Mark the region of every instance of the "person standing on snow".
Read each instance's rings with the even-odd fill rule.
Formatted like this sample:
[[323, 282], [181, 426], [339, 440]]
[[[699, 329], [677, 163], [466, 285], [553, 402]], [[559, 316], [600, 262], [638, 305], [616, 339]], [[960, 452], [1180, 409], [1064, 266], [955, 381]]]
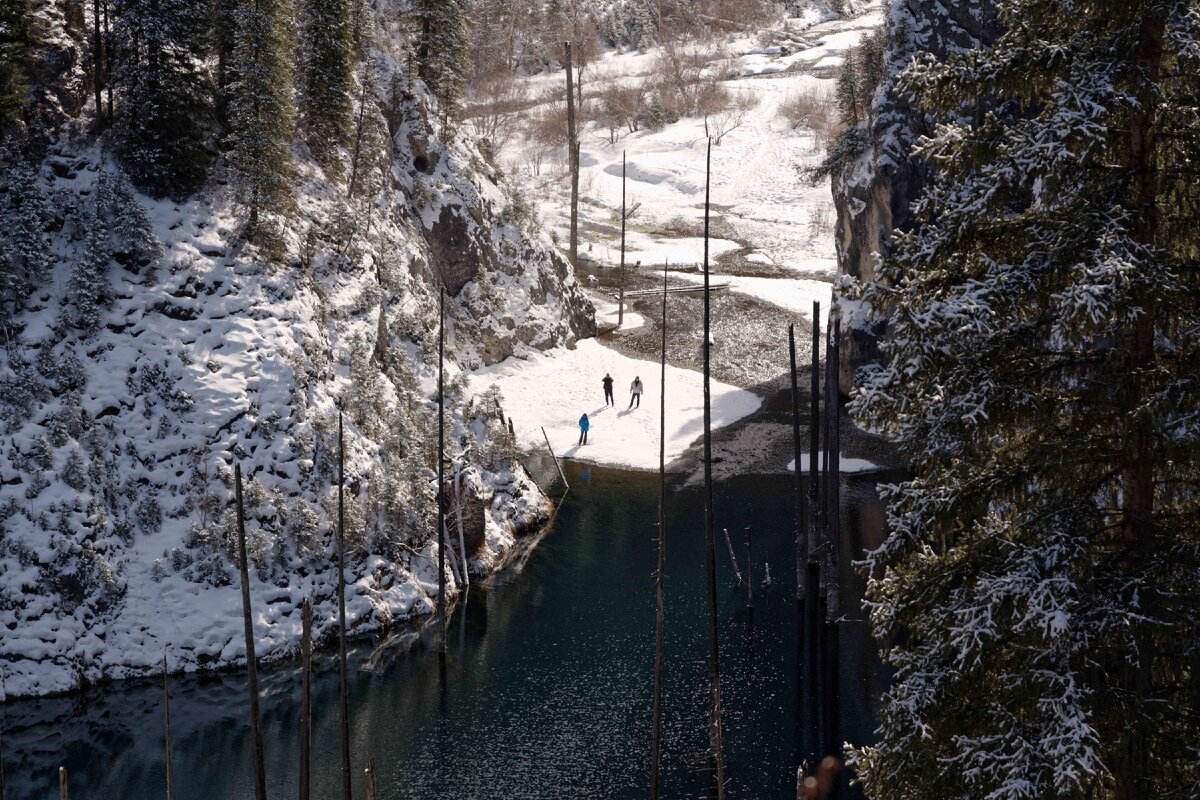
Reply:
[[610, 374], [606, 373], [605, 377], [602, 380], [606, 405], [615, 405], [613, 390], [614, 381]]
[[587, 444], [587, 436], [590, 424], [588, 416], [585, 412], [581, 417], [578, 423], [581, 431], [580, 438], [578, 444], [580, 446]]
[[635, 402], [640, 409], [640, 398], [643, 392], [644, 387], [639, 377], [636, 377], [631, 385], [631, 399], [629, 407], [630, 409], [634, 408]]

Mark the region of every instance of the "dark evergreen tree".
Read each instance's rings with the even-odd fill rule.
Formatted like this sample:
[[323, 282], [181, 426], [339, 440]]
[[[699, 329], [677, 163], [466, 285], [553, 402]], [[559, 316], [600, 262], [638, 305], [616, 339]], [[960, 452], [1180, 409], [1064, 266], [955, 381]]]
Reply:
[[466, 88], [466, 80], [470, 63], [470, 43], [468, 26], [462, 0], [413, 0], [412, 7], [417, 28], [416, 55], [418, 76], [425, 82], [440, 104], [443, 115], [448, 119], [456, 116], [461, 98]]
[[28, 295], [48, 277], [54, 265], [54, 259], [45, 229], [51, 217], [51, 209], [35, 170], [9, 150], [0, 150], [0, 163], [8, 165], [0, 175], [0, 308], [14, 315], [21, 310]]
[[339, 149], [348, 145], [351, 131], [355, 51], [356, 11], [363, 5], [355, 0], [303, 0], [301, 18], [303, 72], [302, 76], [299, 111], [303, 134], [316, 160], [327, 170], [340, 175]]
[[148, 264], [161, 253], [161, 245], [153, 233], [151, 222], [135, 196], [132, 187], [123, 174], [105, 172], [97, 179], [91, 199], [81, 211], [77, 222], [82, 236], [82, 249], [73, 269], [69, 284], [69, 303], [64, 313], [69, 324], [85, 333], [95, 331], [100, 323], [102, 310], [110, 304], [113, 298], [109, 271], [116, 261], [132, 267]]
[[239, 9], [232, 69], [234, 78], [229, 88], [231, 140], [230, 164], [233, 170], [235, 189], [248, 214], [246, 233], [251, 240], [263, 242], [270, 238], [270, 228], [262, 224], [263, 213], [285, 213], [291, 209], [292, 145], [295, 133], [295, 116], [292, 98], [292, 47], [290, 6], [287, 0], [249, 0]]
[[139, 187], [156, 196], [185, 197], [203, 184], [211, 156], [205, 140], [211, 125], [214, 107], [214, 89], [199, 66], [210, 50], [203, 26], [195, 25], [205, 8], [205, 0], [122, 0], [115, 22], [114, 45], [119, 56], [112, 79], [116, 103], [115, 139], [125, 171]]
[[861, 101], [862, 95], [860, 88], [861, 81], [860, 62], [855, 49], [847, 50], [837, 78], [836, 91], [836, 98], [841, 114], [843, 124], [848, 127], [858, 125], [863, 118]]
[[1200, 692], [1200, 382], [1200, 115], [1200, 11], [1195, 2], [1105, 0], [1088, 5], [1000, 0], [1004, 30], [997, 44], [938, 60], [920, 56], [907, 67], [901, 86], [942, 123], [918, 149], [932, 176], [913, 209], [919, 226], [885, 254], [880, 280], [862, 287], [866, 306], [887, 312], [886, 364], [865, 371], [853, 406], [863, 420], [895, 437], [913, 467], [913, 478], [887, 491], [891, 534], [869, 557], [868, 609], [895, 679], [882, 704], [880, 743], [851, 751], [851, 760], [868, 795], [877, 798], [1193, 798], [1200, 787]]
[[5, 0], [0, 6], [0, 143], [20, 120], [26, 98], [29, 60], [32, 51], [41, 41], [44, 32], [38, 18], [34, 13], [34, 0]]

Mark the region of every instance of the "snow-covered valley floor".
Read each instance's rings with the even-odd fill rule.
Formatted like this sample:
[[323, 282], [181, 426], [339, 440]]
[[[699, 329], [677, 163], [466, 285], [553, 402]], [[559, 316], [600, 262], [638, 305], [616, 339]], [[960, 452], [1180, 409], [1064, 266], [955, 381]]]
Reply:
[[[834, 73], [847, 51], [881, 23], [880, 3], [870, 2], [849, 19], [793, 19], [773, 31], [739, 35], [696, 47], [711, 58], [704, 68], [730, 77], [720, 83], [735, 97], [752, 99], [745, 120], [712, 149], [712, 207], [711, 268], [714, 283], [727, 284], [729, 292], [776, 308], [805, 332], [810, 329], [813, 300], [828, 310], [837, 262], [832, 228], [833, 206], [828, 185], [808, 186], [798, 172], [823, 158], [818, 132], [803, 127], [792, 129], [779, 107], [797, 93], [814, 90], [832, 95]], [[580, 134], [579, 275], [594, 274], [610, 288], [593, 292], [600, 331], [616, 328], [616, 304], [611, 288], [620, 258], [620, 218], [623, 164], [627, 207], [637, 209], [626, 225], [626, 264], [644, 281], [669, 261], [671, 284], [703, 282], [697, 266], [702, 261], [706, 147], [704, 118], [689, 115], [657, 130], [622, 131], [617, 142], [599, 122], [585, 123]], [[658, 461], [658, 363], [633, 355], [625, 337], [646, 333], [646, 318], [627, 307], [623, 326], [600, 339], [548, 352], [529, 360], [512, 359], [472, 374], [472, 392], [498, 384], [522, 446], [544, 448], [543, 426], [557, 455], [605, 465], [652, 470]], [[540, 219], [562, 248], [569, 238], [569, 187], [564, 150], [545, 161], [535, 140], [521, 131], [500, 151], [505, 171], [535, 203]], [[702, 382], [698, 371], [676, 365], [667, 370], [667, 462], [681, 455], [702, 433]], [[645, 82], [662, 53], [659, 47], [643, 52], [607, 52], [583, 72], [585, 106], [606, 86]], [[728, 426], [758, 411], [764, 388], [742, 379], [737, 386], [716, 382], [713, 392], [713, 427]], [[563, 96], [564, 73], [554, 72], [522, 79], [525, 97], [550, 99]], [[642, 408], [629, 411], [629, 384], [638, 375], [647, 386]], [[605, 409], [600, 380], [608, 371], [616, 381], [617, 407]], [[713, 360], [737, 358], [736, 348], [725, 347], [714, 326]], [[579, 416], [586, 412], [592, 420], [588, 446], [579, 446]], [[545, 109], [537, 105], [520, 113], [523, 121]], [[742, 314], [753, 314], [758, 305], [739, 305]], [[776, 39], [791, 43], [783, 47], [763, 44]], [[781, 373], [787, 367], [772, 356]]]
[[[792, 19], [774, 29], [696, 46], [696, 51], [706, 62], [702, 75], [713, 72], [732, 77], [719, 83], [733, 97], [752, 105], [741, 124], [713, 145], [711, 198], [714, 235], [709, 244], [715, 274], [734, 271], [760, 278], [735, 284], [733, 290], [794, 309], [795, 276], [830, 281], [837, 270], [832, 230], [833, 206], [828, 185], [808, 186], [798, 171], [819, 162], [824, 155], [819, 133], [804, 126], [793, 128], [780, 110], [787, 100], [803, 92], [828, 93], [831, 103], [835, 71], [848, 51], [882, 22], [879, 2], [860, 3], [855, 15], [846, 19]], [[623, 157], [625, 163], [627, 208], [637, 208], [626, 227], [626, 264], [657, 269], [666, 259], [675, 266], [701, 263], [706, 151], [705, 120], [699, 115], [684, 117], [657, 130], [622, 131], [614, 143], [605, 124], [586, 123], [580, 131], [580, 261], [606, 270], [619, 263]], [[536, 143], [518, 133], [500, 154], [508, 174], [520, 183], [561, 245], [569, 238], [569, 181], [565, 179], [566, 151], [555, 153], [534, 174]], [[627, 85], [647, 80], [661, 54], [661, 47], [643, 52], [607, 52], [583, 71], [584, 106], [601, 102], [590, 94], [612, 84]], [[563, 72], [525, 78], [525, 96], [550, 98], [563, 91]], [[814, 298], [828, 302], [829, 294], [810, 286]], [[788, 45], [765, 44], [779, 39]]]

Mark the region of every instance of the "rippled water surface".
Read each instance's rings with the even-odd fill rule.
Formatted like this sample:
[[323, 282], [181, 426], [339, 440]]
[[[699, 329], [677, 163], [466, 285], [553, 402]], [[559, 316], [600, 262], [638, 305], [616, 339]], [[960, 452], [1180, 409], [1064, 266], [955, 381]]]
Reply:
[[[529, 557], [484, 586], [475, 586], [450, 623], [444, 684], [434, 640], [409, 633], [384, 646], [361, 644], [352, 651], [351, 680], [355, 797], [363, 797], [361, 770], [370, 756], [377, 762], [381, 798], [638, 798], [646, 796], [652, 667], [658, 476], [572, 466], [568, 474], [573, 487], [549, 532]], [[734, 592], [724, 537], [719, 538], [720, 625], [729, 798], [794, 798], [795, 613], [792, 544], [793, 483], [785, 476], [754, 476], [721, 483], [716, 496], [717, 526], [729, 528], [745, 571], [744, 526], [754, 526], [755, 600], [752, 614], [743, 593]], [[57, 798], [57, 766], [68, 766], [72, 799], [157, 800], [164, 796], [161, 689], [146, 684], [105, 687], [72, 697], [9, 704], [1, 709], [7, 798]], [[691, 798], [704, 795], [707, 705], [702, 492], [675, 487], [668, 497], [667, 665], [663, 796]], [[175, 795], [180, 800], [253, 797], [242, 677], [228, 675], [172, 681]], [[286, 665], [262, 672], [264, 731], [270, 798], [297, 796], [299, 673]], [[870, 740], [872, 710], [884, 682], [864, 624], [852, 621], [842, 629], [842, 737], [856, 743]], [[882, 519], [874, 478], [861, 475], [843, 483], [843, 565], [848, 615], [856, 618], [861, 580], [849, 573], [848, 561], [879, 541]], [[336, 667], [324, 655], [314, 690], [314, 798], [340, 796]], [[769, 593], [760, 586], [765, 559], [775, 586]]]

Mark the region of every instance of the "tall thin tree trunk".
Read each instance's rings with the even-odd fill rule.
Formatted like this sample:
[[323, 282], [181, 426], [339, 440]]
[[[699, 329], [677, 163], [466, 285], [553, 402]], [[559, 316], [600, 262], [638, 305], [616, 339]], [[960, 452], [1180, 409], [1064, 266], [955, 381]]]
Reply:
[[59, 796], [60, 800], [69, 800], [68, 781], [67, 769], [63, 766], [60, 766], [58, 773], [59, 781]]
[[801, 602], [804, 596], [805, 566], [807, 559], [807, 534], [804, 517], [805, 499], [803, 488], [803, 469], [799, 413], [799, 398], [797, 378], [797, 365], [794, 324], [789, 326], [790, 378], [795, 481], [796, 487], [796, 505], [794, 515], [795, 562], [796, 570], [797, 602]]
[[439, 621], [442, 629], [441, 648], [444, 653], [445, 647], [445, 630], [447, 619], [446, 609], [445, 556], [446, 541], [445, 530], [445, 482], [444, 467], [445, 455], [444, 446], [445, 428], [444, 405], [444, 367], [445, 289], [443, 285], [440, 290], [439, 298], [438, 403], [438, 463], [437, 468], [438, 484], [436, 496], [438, 507], [438, 532], [439, 586], [438, 605]]
[[105, 85], [107, 104], [107, 120], [111, 124], [114, 118], [113, 83], [111, 79], [113, 64], [116, 60], [112, 39], [109, 14], [109, 0], [103, 0], [103, 14], [105, 37]]
[[352, 792], [351, 759], [350, 754], [350, 726], [348, 688], [347, 633], [345, 597], [345, 525], [344, 502], [344, 435], [343, 414], [339, 410], [338, 475], [338, 578], [337, 582], [339, 635], [339, 683], [340, 705], [341, 763], [343, 794], [343, 800], [351, 800]]
[[[1122, 472], [1124, 522], [1121, 536], [1125, 560], [1131, 572], [1137, 572], [1154, 554], [1155, 523], [1154, 514], [1155, 456], [1152, 418], [1143, 409], [1147, 392], [1146, 378], [1155, 365], [1155, 298], [1142, 298], [1143, 312], [1132, 324], [1128, 342], [1128, 370], [1124, 388], [1125, 414], [1131, 426]], [[1130, 112], [1127, 160], [1131, 178], [1128, 205], [1134, 216], [1133, 237], [1149, 250], [1159, 247], [1160, 226], [1156, 123], [1162, 99], [1157, 92], [1163, 71], [1165, 49], [1166, 19], [1162, 4], [1145, 4], [1141, 13], [1139, 38], [1135, 55], [1138, 79], [1135, 108]], [[1152, 621], [1136, 623], [1133, 638], [1138, 651], [1118, 667], [1120, 684], [1131, 703], [1113, 766], [1115, 800], [1130, 800], [1150, 796], [1151, 724], [1144, 710], [1147, 698], [1154, 690], [1155, 643], [1152, 630], [1158, 609], [1143, 607], [1144, 618]]]
[[[789, 325], [790, 383], [791, 388], [793, 444], [796, 502], [794, 517], [795, 534], [796, 606], [797, 612], [795, 650], [796, 663], [794, 721], [795, 760], [798, 765], [803, 761], [802, 737], [803, 733], [805, 628], [805, 600], [807, 580], [808, 540], [805, 513], [806, 504], [803, 483], [804, 466], [802, 460], [802, 453], [799, 414], [799, 400], [795, 335], [795, 325]], [[804, 770], [798, 768], [798, 785]]]
[[170, 704], [168, 673], [166, 656], [164, 654], [162, 668], [164, 716], [164, 740], [165, 760], [166, 800], [173, 800], [174, 796], [173, 789], [173, 773]]
[[753, 604], [753, 588], [752, 565], [752, 528], [748, 525], [745, 529], [746, 539], [747, 567], [746, 573], [747, 595], [747, 604], [752, 610]]
[[313, 615], [311, 600], [306, 598], [302, 605], [302, 637], [301, 641], [302, 685], [300, 731], [300, 757], [299, 800], [310, 800], [311, 788], [311, 736], [312, 724], [311, 717], [312, 643], [311, 639]]
[[659, 524], [658, 553], [656, 576], [656, 619], [653, 718], [651, 741], [651, 769], [650, 800], [658, 800], [660, 788], [661, 739], [663, 710], [662, 703], [662, 688], [664, 657], [665, 608], [665, 523], [666, 519], [665, 510], [666, 482], [665, 477], [665, 411], [667, 320], [667, 265], [664, 261], [663, 276], [663, 291], [661, 313], [660, 394]]
[[717, 604], [715, 540], [713, 510], [712, 447], [711, 422], [711, 328], [709, 257], [711, 167], [711, 139], [707, 145], [704, 232], [704, 298], [703, 309], [704, 457], [705, 506], [705, 534], [707, 565], [707, 582], [709, 613], [709, 675], [711, 702], [710, 733], [710, 746], [715, 764], [716, 800], [725, 800], [724, 761], [722, 739], [719, 650]]
[[465, 536], [462, 512], [462, 460], [457, 460], [455, 464], [455, 506], [461, 556], [462, 560], [462, 572], [464, 583], [464, 591], [469, 591], [470, 585], [470, 580], [468, 564], [468, 556], [465, 544]]
[[819, 509], [818, 496], [819, 478], [818, 471], [820, 444], [819, 430], [820, 408], [820, 301], [814, 301], [812, 319], [812, 339], [810, 399], [810, 412], [809, 443], [810, 447], [809, 472], [809, 534], [808, 549], [810, 554], [819, 546]]
[[[626, 156], [623, 150], [622, 159], [622, 189], [621, 212], [621, 234], [619, 280], [619, 295], [618, 330], [623, 326], [625, 282], [626, 232], [627, 213], [626, 208]], [[665, 305], [665, 276], [666, 266], [664, 263], [664, 307]]]
[[104, 130], [104, 109], [102, 99], [102, 93], [104, 84], [103, 77], [104, 57], [104, 43], [101, 24], [101, 0], [93, 0], [93, 80], [94, 97], [96, 109], [96, 130]]
[[246, 651], [252, 749], [256, 800], [266, 800], [265, 767], [262, 740], [256, 658], [249, 582], [241, 469], [239, 464], [235, 464], [235, 491], [240, 574]]
[[568, 137], [569, 163], [571, 187], [569, 256], [573, 266], [577, 266], [578, 246], [578, 212], [579, 178], [578, 137], [577, 133], [572, 50], [572, 42], [564, 42], [567, 91]]

